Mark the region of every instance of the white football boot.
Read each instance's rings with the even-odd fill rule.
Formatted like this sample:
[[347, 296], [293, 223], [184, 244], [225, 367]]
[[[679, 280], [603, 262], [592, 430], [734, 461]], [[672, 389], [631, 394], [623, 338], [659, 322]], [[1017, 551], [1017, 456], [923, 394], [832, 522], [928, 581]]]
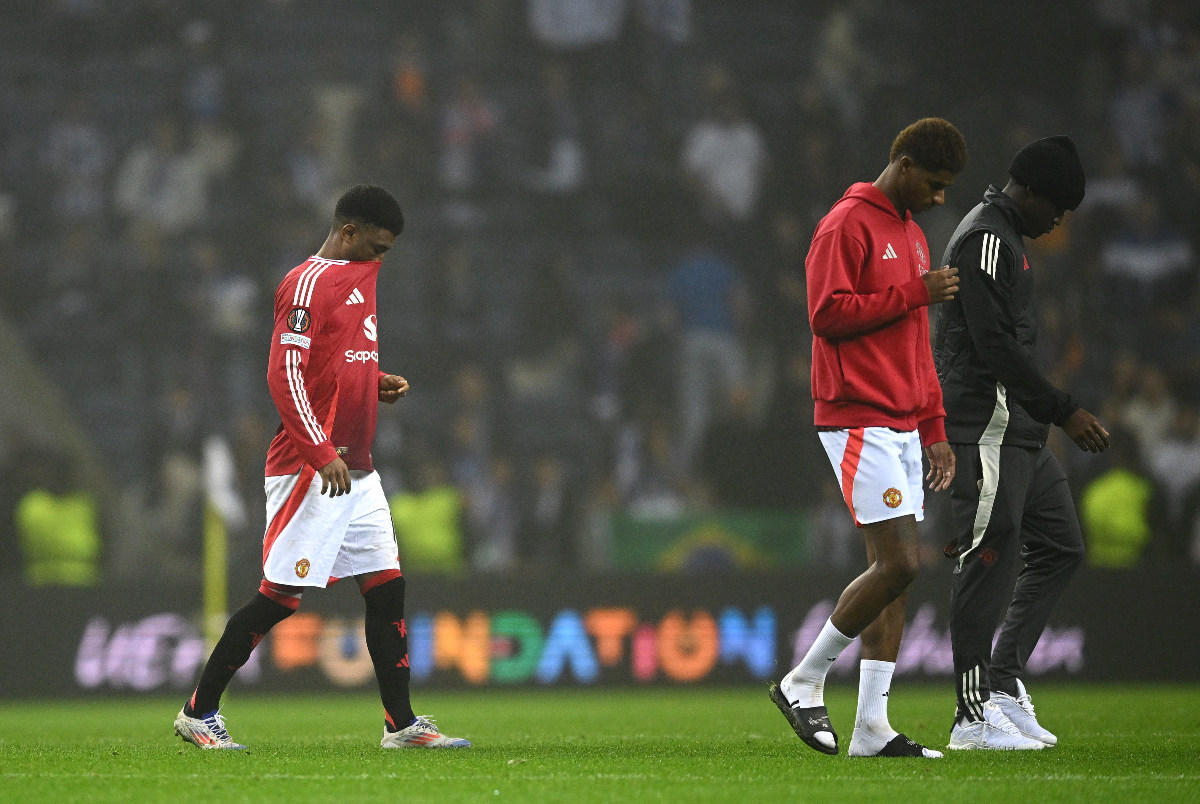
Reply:
[[432, 720], [423, 716], [416, 716], [415, 721], [405, 728], [395, 732], [389, 732], [385, 730], [381, 743], [381, 747], [386, 748], [467, 748], [471, 746], [470, 742], [464, 739], [444, 736]]
[[1022, 734], [1029, 738], [1038, 740], [1048, 746], [1055, 746], [1058, 738], [1039, 724], [1036, 718], [1033, 704], [1022, 682], [1018, 678], [1017, 683], [1018, 694], [1015, 698], [1005, 693], [996, 691], [991, 691], [991, 697]]
[[1047, 745], [1039, 740], [1024, 736], [1004, 713], [994, 700], [988, 700], [982, 706], [984, 718], [982, 721], [965, 722], [956, 722], [952, 730], [951, 739], [947, 747], [952, 750], [1041, 750]]
[[226, 730], [224, 720], [218, 711], [206, 718], [188, 717], [182, 708], [175, 720], [174, 726], [176, 735], [202, 749], [215, 749], [246, 750], [245, 746], [233, 742]]

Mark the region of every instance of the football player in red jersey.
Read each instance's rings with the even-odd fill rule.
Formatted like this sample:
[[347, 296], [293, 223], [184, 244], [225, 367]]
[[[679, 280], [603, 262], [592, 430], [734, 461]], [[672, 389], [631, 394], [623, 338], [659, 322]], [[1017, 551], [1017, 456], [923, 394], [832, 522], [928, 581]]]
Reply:
[[941, 392], [931, 356], [927, 307], [953, 298], [957, 290], [956, 268], [931, 271], [928, 244], [912, 216], [943, 203], [945, 191], [966, 165], [966, 145], [960, 133], [947, 121], [928, 117], [902, 130], [892, 145], [889, 164], [874, 183], [855, 183], [817, 226], [806, 262], [810, 321], [814, 335], [812, 371], [815, 422], [850, 511], [866, 542], [869, 568], [845, 589], [825, 626], [800, 664], [770, 689], [771, 697], [804, 742], [822, 753], [837, 754], [838, 742], [822, 698], [827, 669], [858, 634], [863, 637], [858, 709], [849, 755], [942, 757], [892, 729], [887, 716], [887, 702], [904, 623], [905, 595], [919, 568], [917, 521], [923, 518], [922, 447], [930, 459], [929, 487], [944, 490], [954, 475], [954, 456], [946, 440]]
[[263, 550], [263, 581], [253, 599], [231, 616], [194, 693], [175, 719], [176, 734], [203, 749], [243, 749], [230, 739], [219, 711], [219, 699], [229, 681], [270, 629], [297, 610], [305, 587], [323, 587], [353, 575], [366, 604], [365, 634], [386, 715], [382, 747], [470, 747], [468, 741], [443, 735], [429, 719], [414, 715], [409, 698], [410, 673], [404, 617], [405, 580], [401, 573], [389, 507], [371, 460], [378, 402], [394, 403], [409, 390], [405, 378], [379, 371], [376, 280], [383, 259], [403, 229], [404, 218], [398, 202], [382, 187], [361, 184], [346, 191], [336, 204], [332, 229], [318, 253], [288, 273], [276, 292], [268, 384], [282, 422], [266, 456], [267, 526]]

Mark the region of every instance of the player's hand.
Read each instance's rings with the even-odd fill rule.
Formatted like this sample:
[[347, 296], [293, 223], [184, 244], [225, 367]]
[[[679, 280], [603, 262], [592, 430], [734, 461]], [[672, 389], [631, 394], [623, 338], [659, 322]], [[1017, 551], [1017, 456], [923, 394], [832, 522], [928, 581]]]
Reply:
[[392, 404], [405, 395], [409, 389], [409, 383], [400, 375], [381, 375], [379, 382], [379, 401]]
[[1073, 413], [1063, 425], [1064, 432], [1079, 446], [1081, 450], [1096, 453], [1102, 452], [1111, 445], [1109, 433], [1092, 414], [1081, 408]]
[[351, 488], [351, 477], [347, 466], [341, 458], [337, 457], [331, 462], [317, 471], [322, 479], [321, 495], [325, 495], [328, 490], [330, 498], [350, 493]]
[[930, 306], [952, 300], [958, 291], [958, 268], [946, 266], [941, 269], [928, 272], [922, 277], [926, 285], [930, 298]]
[[940, 491], [948, 489], [955, 475], [956, 465], [955, 456], [947, 441], [934, 443], [925, 449], [930, 465], [930, 470], [927, 476], [928, 488], [933, 491]]

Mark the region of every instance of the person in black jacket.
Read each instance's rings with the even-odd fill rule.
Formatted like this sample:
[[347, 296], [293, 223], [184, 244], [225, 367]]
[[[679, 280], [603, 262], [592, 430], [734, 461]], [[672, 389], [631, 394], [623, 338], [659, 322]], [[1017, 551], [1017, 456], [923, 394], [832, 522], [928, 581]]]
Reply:
[[[944, 398], [947, 435], [960, 470], [951, 485], [951, 520], [956, 538], [945, 551], [956, 560], [951, 611], [951, 632], [958, 702], [950, 749], [1039, 749], [1056, 743], [1056, 737], [1038, 724], [1031, 702], [1019, 677], [1042, 632], [1053, 607], [1085, 555], [1082, 534], [1064, 472], [1046, 445], [1050, 424], [1058, 425], [1081, 449], [1099, 453], [1109, 446], [1108, 433], [1096, 418], [1045, 379], [1032, 358], [1037, 331], [1033, 275], [1024, 240], [1051, 232], [1084, 198], [1085, 176], [1075, 147], [1067, 136], [1040, 139], [1022, 148], [1009, 167], [1010, 180], [1003, 190], [993, 186], [958, 226], [941, 262], [959, 269], [960, 295], [945, 305], [936, 328], [934, 354]], [[1006, 598], [1014, 567], [1020, 566], [1011, 603]], [[1007, 614], [994, 650], [992, 637], [1007, 606]]]

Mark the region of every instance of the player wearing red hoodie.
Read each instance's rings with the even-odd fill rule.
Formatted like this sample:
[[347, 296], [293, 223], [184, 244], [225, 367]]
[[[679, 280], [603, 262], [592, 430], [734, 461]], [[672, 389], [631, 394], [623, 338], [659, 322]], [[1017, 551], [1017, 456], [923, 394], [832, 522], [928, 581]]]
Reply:
[[957, 268], [930, 271], [929, 246], [912, 216], [944, 203], [944, 193], [966, 165], [966, 145], [961, 135], [948, 121], [926, 117], [902, 131], [892, 145], [889, 164], [875, 182], [854, 184], [817, 227], [806, 262], [810, 321], [813, 333], [812, 389], [815, 401], [815, 422], [852, 516], [864, 535], [870, 567], [844, 590], [832, 615], [800, 664], [770, 689], [771, 697], [806, 744], [823, 753], [837, 754], [838, 742], [823, 701], [824, 678], [836, 657], [859, 633], [863, 637], [858, 710], [849, 755], [942, 757], [893, 730], [887, 718], [887, 700], [903, 628], [906, 593], [919, 568], [917, 521], [923, 518], [922, 445], [930, 461], [929, 488], [943, 491], [954, 476], [954, 456], [946, 440], [941, 392], [932, 357], [926, 307], [953, 298], [957, 290]]

